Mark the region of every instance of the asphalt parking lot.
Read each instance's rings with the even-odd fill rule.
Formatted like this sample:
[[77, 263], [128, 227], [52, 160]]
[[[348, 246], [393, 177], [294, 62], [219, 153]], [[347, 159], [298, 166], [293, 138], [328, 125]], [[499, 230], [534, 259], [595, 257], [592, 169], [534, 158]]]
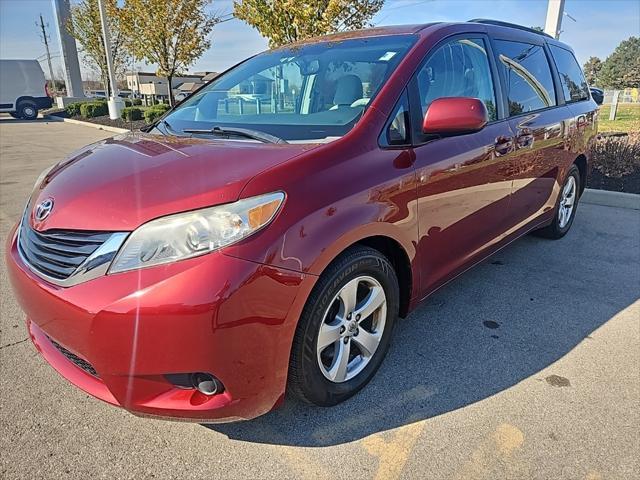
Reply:
[[[250, 422], [209, 426], [142, 419], [93, 399], [68, 383], [45, 363], [28, 340], [22, 314], [11, 294], [3, 256], [0, 272], [0, 478], [238, 478], [461, 479], [623, 479], [640, 478], [640, 211], [582, 204], [571, 232], [564, 239], [555, 242], [529, 236], [521, 239], [437, 292], [398, 327], [389, 355], [372, 383], [356, 397], [332, 409], [311, 408], [289, 399], [283, 408]], [[114, 135], [97, 129], [59, 122], [24, 122], [0, 117], [0, 234], [4, 243], [39, 172], [80, 146]]]

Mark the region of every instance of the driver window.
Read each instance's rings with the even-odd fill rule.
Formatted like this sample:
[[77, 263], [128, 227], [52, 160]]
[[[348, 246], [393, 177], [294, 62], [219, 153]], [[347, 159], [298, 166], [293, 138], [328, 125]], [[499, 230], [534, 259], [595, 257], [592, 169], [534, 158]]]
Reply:
[[487, 52], [484, 41], [480, 39], [457, 39], [449, 42], [439, 47], [429, 58], [417, 75], [418, 88], [423, 118], [429, 106], [435, 99], [443, 97], [469, 97], [481, 99], [486, 106], [490, 122], [497, 119], [495, 94]]

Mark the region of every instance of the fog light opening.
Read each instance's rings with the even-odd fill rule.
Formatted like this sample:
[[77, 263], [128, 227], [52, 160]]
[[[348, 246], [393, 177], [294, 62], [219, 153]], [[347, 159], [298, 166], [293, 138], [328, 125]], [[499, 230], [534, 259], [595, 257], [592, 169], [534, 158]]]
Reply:
[[192, 382], [193, 388], [197, 389], [201, 393], [208, 396], [211, 396], [221, 392], [222, 391], [222, 387], [220, 383], [213, 375], [206, 373], [199, 372], [192, 374]]

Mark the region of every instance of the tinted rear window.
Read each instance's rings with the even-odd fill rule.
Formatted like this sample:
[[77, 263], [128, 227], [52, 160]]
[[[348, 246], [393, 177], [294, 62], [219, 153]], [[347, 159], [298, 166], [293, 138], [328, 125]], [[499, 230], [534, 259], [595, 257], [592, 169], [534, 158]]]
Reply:
[[497, 63], [503, 72], [506, 85], [509, 107], [509, 112], [511, 116], [542, 109], [556, 105], [556, 100], [551, 71], [543, 46], [517, 42], [498, 40], [494, 42], [496, 46]]
[[558, 71], [562, 86], [564, 97], [566, 102], [574, 102], [589, 99], [589, 89], [582, 71], [577, 61], [571, 52], [560, 47], [554, 46], [550, 46], [551, 51]]

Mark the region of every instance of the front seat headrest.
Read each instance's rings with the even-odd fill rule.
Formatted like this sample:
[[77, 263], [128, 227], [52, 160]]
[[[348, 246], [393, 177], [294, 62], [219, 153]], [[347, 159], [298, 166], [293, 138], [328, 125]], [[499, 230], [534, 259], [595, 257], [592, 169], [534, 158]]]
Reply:
[[354, 102], [363, 97], [363, 87], [362, 82], [357, 75], [350, 74], [341, 77], [337, 80], [334, 98], [334, 105], [341, 106], [349, 106]]

